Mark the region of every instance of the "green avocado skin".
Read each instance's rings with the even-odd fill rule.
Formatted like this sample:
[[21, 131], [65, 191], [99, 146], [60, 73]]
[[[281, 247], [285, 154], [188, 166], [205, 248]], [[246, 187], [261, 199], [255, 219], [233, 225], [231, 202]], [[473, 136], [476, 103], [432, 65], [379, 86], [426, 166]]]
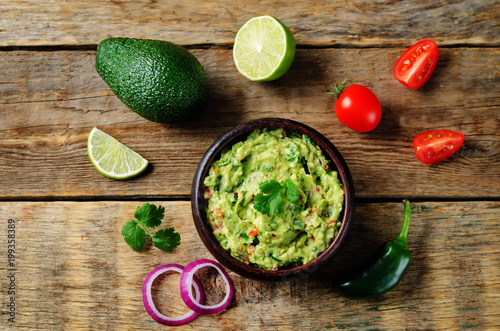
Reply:
[[100, 42], [97, 49], [95, 68], [98, 73], [122, 102], [139, 115], [151, 121], [160, 123], [173, 124], [181, 123], [192, 119], [206, 108], [209, 100], [209, 84], [204, 68], [194, 55], [179, 45], [166, 41], [146, 39], [122, 38], [109, 38]]

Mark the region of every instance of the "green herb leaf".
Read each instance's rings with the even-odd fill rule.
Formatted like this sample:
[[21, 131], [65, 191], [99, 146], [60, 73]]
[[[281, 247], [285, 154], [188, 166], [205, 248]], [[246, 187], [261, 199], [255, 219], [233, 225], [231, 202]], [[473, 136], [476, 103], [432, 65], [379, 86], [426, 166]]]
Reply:
[[146, 203], [136, 208], [135, 214], [136, 220], [132, 220], [126, 223], [122, 228], [121, 233], [124, 237], [125, 242], [133, 249], [136, 251], [140, 251], [144, 247], [146, 240], [146, 234], [150, 236], [152, 239], [154, 246], [164, 251], [170, 252], [171, 251], [180, 244], [180, 236], [173, 227], [157, 231], [153, 236], [146, 228], [154, 228], [160, 225], [164, 216], [165, 208], [162, 206], [157, 207], [153, 204]]
[[316, 142], [309, 137], [307, 136], [305, 136], [304, 141], [305, 139], [306, 143], [308, 143], [315, 147], [319, 146], [318, 145]]
[[168, 228], [160, 230], [155, 233], [152, 237], [152, 239], [154, 246], [164, 251], [169, 252], [173, 251], [180, 243], [181, 238], [179, 233], [177, 233], [173, 227]]
[[299, 190], [295, 187], [295, 185], [291, 179], [287, 179], [285, 182], [285, 195], [288, 201], [295, 204], [299, 202], [300, 198], [300, 194]]
[[264, 214], [271, 216], [276, 214], [281, 207], [283, 203], [281, 196], [281, 190], [279, 194], [273, 195], [263, 195], [261, 194], [254, 197], [255, 201], [254, 208]]
[[263, 194], [259, 194], [254, 197], [255, 202], [253, 207], [260, 212], [267, 215], [271, 216], [277, 213], [283, 204], [282, 193], [283, 188], [279, 182], [274, 179], [260, 183], [259, 187]]
[[266, 181], [259, 184], [259, 187], [263, 194], [276, 194], [281, 193], [282, 188], [281, 184], [277, 181], [273, 179]]
[[142, 250], [146, 241], [145, 236], [146, 238], [145, 232], [136, 221], [132, 220], [125, 224], [122, 228], [121, 234], [124, 236], [125, 241], [133, 250], [138, 251]]
[[298, 218], [293, 220], [293, 228], [296, 229], [303, 229], [305, 226], [304, 221]]
[[271, 230], [277, 230], [278, 226], [277, 222], [273, 220], [269, 220], [268, 223], [269, 226]]
[[300, 193], [291, 179], [286, 180], [283, 187], [278, 181], [272, 179], [267, 181], [260, 183], [259, 187], [262, 193], [254, 196], [255, 203], [254, 204], [254, 208], [261, 213], [271, 216], [275, 215], [283, 205], [282, 191], [285, 191], [285, 195], [288, 201], [295, 204], [299, 202], [300, 198]]
[[139, 222], [143, 225], [149, 228], [153, 228], [159, 226], [164, 216], [165, 208], [162, 206], [157, 207], [153, 204], [145, 203], [137, 208], [134, 215]]
[[270, 253], [270, 258], [278, 262], [282, 262], [282, 260], [275, 257], [271, 254]]

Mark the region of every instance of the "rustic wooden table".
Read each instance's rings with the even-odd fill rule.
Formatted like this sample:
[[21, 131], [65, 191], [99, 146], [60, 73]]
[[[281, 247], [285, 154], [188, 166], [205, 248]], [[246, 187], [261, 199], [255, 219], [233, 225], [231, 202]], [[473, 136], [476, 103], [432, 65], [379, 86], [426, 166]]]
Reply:
[[[66, 330], [89, 329], [104, 330], [165, 329], [150, 318], [142, 305], [141, 290], [143, 279], [152, 268], [167, 263], [187, 264], [196, 258], [211, 258], [195, 232], [190, 209], [190, 190], [193, 173], [204, 152], [218, 136], [239, 123], [262, 117], [283, 117], [303, 122], [327, 136], [344, 156], [355, 180], [356, 210], [352, 229], [343, 247], [325, 268], [299, 282], [273, 283], [249, 280], [230, 272], [236, 293], [228, 309], [214, 316], [202, 316], [178, 329], [223, 330], [258, 329], [270, 330], [339, 329], [500, 329], [500, 138], [500, 4], [494, 0], [456, 1], [267, 1], [263, 2], [207, 1], [34, 1], [2, 0], [0, 19], [0, 295], [1, 329]], [[94, 69], [97, 43], [110, 36], [162, 39], [178, 43], [189, 49], [204, 65], [211, 84], [211, 105], [196, 122], [177, 126], [156, 124], [140, 118], [119, 101]], [[394, 290], [379, 298], [357, 301], [344, 299], [331, 290], [330, 276], [364, 261], [378, 246], [398, 233], [403, 217], [403, 197], [411, 201], [413, 216], [408, 240], [413, 260], [405, 278]], [[232, 46], [237, 30], [251, 17], [269, 13], [281, 19], [294, 32], [298, 52], [290, 70], [281, 79], [266, 83], [250, 82], [236, 71], [232, 58]], [[86, 138], [95, 125], [146, 157], [152, 165], [146, 175], [123, 183], [102, 177], [87, 159]], [[382, 123], [371, 133], [357, 133], [340, 124], [333, 111], [334, 98], [323, 92], [346, 77], [373, 90], [383, 105]], [[124, 242], [119, 230], [132, 217], [136, 207], [145, 200], [166, 206], [166, 220], [182, 235], [182, 245], [169, 254], [148, 245], [142, 252], [133, 252]], [[392, 68], [399, 55], [414, 42], [427, 38], [435, 40], [441, 49], [438, 65], [431, 79], [420, 90], [408, 90], [393, 78]], [[413, 154], [412, 138], [420, 132], [441, 127], [465, 134], [465, 145], [448, 160], [429, 166], [422, 165]], [[179, 314], [186, 311], [177, 293], [178, 276], [164, 277], [154, 291], [159, 308], [168, 314]], [[212, 304], [222, 298], [222, 283], [215, 273], [206, 270], [203, 284]], [[9, 256], [8, 248], [15, 235], [15, 254]]]

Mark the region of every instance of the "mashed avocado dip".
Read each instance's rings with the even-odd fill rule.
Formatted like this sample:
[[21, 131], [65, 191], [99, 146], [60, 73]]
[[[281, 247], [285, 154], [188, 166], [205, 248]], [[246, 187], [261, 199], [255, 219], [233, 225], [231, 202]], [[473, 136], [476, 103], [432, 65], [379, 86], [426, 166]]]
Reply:
[[[212, 164], [209, 174], [204, 180], [205, 190], [204, 195], [208, 202], [206, 213], [216, 238], [224, 249], [230, 252], [233, 257], [261, 268], [276, 270], [282, 266], [304, 264], [314, 259], [329, 246], [330, 242], [337, 234], [341, 224], [338, 220], [344, 203], [344, 191], [335, 171], [331, 170], [328, 162], [315, 142], [305, 135], [280, 129], [269, 131], [257, 129], [250, 134], [246, 140], [235, 144], [221, 153], [221, 157]], [[292, 181], [299, 193], [300, 200], [296, 203], [288, 201], [284, 192], [281, 193], [282, 205], [274, 215], [270, 216], [255, 209], [254, 196], [262, 194], [259, 184], [273, 179], [283, 185], [288, 178]]]

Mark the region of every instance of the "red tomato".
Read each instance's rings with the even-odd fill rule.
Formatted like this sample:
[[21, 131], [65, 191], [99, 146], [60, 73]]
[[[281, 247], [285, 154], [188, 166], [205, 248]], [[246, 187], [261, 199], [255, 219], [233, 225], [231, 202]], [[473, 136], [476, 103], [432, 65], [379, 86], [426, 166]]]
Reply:
[[258, 229], [255, 225], [250, 232], [249, 231], [248, 236], [256, 236], [258, 233]]
[[335, 104], [335, 113], [338, 119], [346, 126], [356, 131], [363, 132], [367, 132], [372, 130], [379, 124], [382, 114], [381, 104], [378, 99], [372, 91], [364, 86], [355, 84], [347, 87], [342, 93]]
[[413, 142], [416, 155], [421, 162], [425, 164], [431, 164], [439, 162], [449, 157], [457, 151], [462, 145], [464, 141], [464, 136], [460, 133], [449, 130], [431, 130], [419, 134], [415, 137]]
[[431, 40], [423, 40], [408, 48], [398, 60], [394, 68], [394, 77], [403, 84], [411, 89], [416, 89], [422, 86], [431, 76], [436, 66], [439, 54], [438, 48], [435, 42]]

